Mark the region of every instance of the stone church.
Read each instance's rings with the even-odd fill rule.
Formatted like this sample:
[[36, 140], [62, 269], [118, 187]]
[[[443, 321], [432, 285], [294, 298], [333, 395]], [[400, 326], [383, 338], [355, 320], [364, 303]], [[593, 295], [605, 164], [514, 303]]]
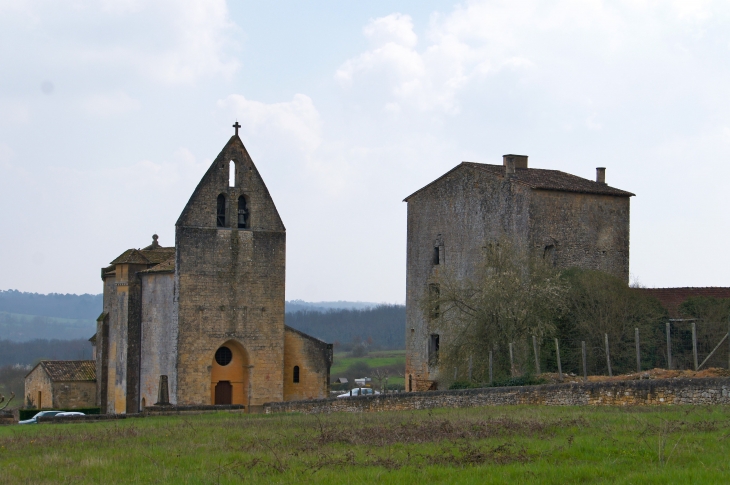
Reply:
[[157, 402], [160, 383], [166, 379], [171, 405], [242, 404], [253, 409], [267, 402], [327, 397], [333, 346], [285, 325], [285, 294], [286, 230], [262, 178], [239, 137], [237, 122], [235, 132], [205, 174], [188, 201], [175, 225], [175, 247], [162, 247], [155, 235], [151, 244], [141, 249], [128, 249], [100, 271], [103, 282], [103, 312], [98, 319], [95, 343], [98, 405], [107, 413], [132, 413]]
[[464, 162], [406, 198], [407, 205], [406, 390], [418, 391], [438, 388], [438, 348], [448, 337], [444, 329], [438, 330], [438, 318], [428, 314], [420, 303], [430, 294], [439, 292], [439, 279], [446, 270], [459, 279], [472, 279], [483, 258], [484, 247], [505, 237], [537, 257], [545, 258], [558, 268], [576, 267], [599, 270], [612, 274], [628, 282], [629, 274], [629, 223], [630, 199], [634, 194], [606, 185], [604, 168], [597, 168], [595, 182], [560, 171], [528, 168], [528, 156], [504, 155], [502, 166]]

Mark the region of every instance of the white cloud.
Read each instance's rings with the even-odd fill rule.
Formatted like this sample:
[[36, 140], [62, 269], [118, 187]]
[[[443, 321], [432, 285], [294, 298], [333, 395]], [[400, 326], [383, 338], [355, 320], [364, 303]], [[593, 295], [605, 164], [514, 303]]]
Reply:
[[141, 103], [122, 91], [109, 94], [96, 94], [89, 96], [83, 101], [82, 105], [85, 112], [93, 116], [107, 117], [124, 114], [141, 109]]
[[302, 94], [296, 94], [290, 102], [284, 102], [268, 104], [247, 99], [243, 95], [233, 94], [222, 100], [218, 100], [218, 107], [237, 119], [242, 125], [242, 131], [250, 136], [261, 138], [265, 137], [272, 141], [278, 140], [278, 143], [294, 143], [300, 151], [310, 153], [321, 144], [321, 122], [320, 115], [313, 103], [311, 98]]
[[6, 16], [0, 23], [0, 27], [9, 35], [32, 35], [39, 31], [51, 36], [55, 42], [43, 44], [43, 49], [39, 49], [50, 63], [69, 63], [77, 67], [86, 66], [115, 70], [126, 75], [130, 69], [144, 77], [166, 84], [192, 83], [202, 78], [222, 77], [228, 79], [239, 68], [239, 63], [228, 51], [236, 46], [232, 34], [238, 32], [235, 24], [231, 21], [225, 0], [160, 0], [153, 2], [140, 2], [135, 0], [95, 2], [87, 1], [76, 2], [71, 5], [47, 0], [17, 0], [12, 8], [5, 7]]

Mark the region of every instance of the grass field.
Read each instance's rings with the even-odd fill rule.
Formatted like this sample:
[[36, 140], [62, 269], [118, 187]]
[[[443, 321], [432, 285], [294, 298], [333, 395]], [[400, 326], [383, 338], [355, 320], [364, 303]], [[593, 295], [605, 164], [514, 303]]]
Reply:
[[570, 483], [726, 483], [730, 474], [730, 407], [666, 407], [598, 408], [521, 406], [382, 413], [315, 415], [252, 415], [223, 413], [181, 417], [159, 417], [87, 424], [12, 426], [0, 427], [0, 483], [335, 483]]
[[[383, 351], [372, 351], [367, 356], [361, 357], [350, 357], [348, 353], [336, 353], [334, 356], [334, 362], [330, 372], [331, 377], [335, 379], [343, 375], [348, 368], [353, 365], [362, 362], [366, 363], [373, 369], [385, 367], [392, 368], [397, 367], [404, 371], [405, 367], [405, 350], [387, 350]], [[388, 379], [389, 384], [404, 385], [404, 378], [399, 376], [392, 371]], [[357, 376], [360, 377], [373, 377], [371, 376]]]

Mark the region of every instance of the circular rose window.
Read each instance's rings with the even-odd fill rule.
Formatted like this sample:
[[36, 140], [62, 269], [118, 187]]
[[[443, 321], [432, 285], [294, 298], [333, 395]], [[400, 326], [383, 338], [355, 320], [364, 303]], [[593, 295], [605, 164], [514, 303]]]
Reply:
[[232, 360], [232, 354], [231, 350], [227, 347], [224, 346], [219, 348], [216, 352], [215, 357], [216, 362], [221, 366], [225, 366], [229, 364]]

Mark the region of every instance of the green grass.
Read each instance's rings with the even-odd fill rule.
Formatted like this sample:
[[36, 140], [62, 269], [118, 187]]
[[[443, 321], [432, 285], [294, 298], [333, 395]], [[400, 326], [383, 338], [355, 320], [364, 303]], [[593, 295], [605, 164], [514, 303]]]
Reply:
[[520, 406], [375, 413], [318, 415], [252, 415], [223, 413], [192, 416], [161, 417], [83, 424], [0, 427], [0, 483], [335, 483], [557, 483], [726, 483], [730, 468], [727, 458], [730, 447], [730, 407], [552, 407]]
[[[403, 369], [405, 368], [405, 350], [388, 350], [384, 351], [374, 351], [363, 357], [350, 357], [348, 353], [343, 352], [334, 354], [334, 362], [331, 368], [330, 374], [333, 379], [341, 376], [351, 365], [361, 362], [365, 362], [373, 369], [381, 367], [388, 367], [397, 366]], [[392, 372], [388, 379], [388, 384], [404, 384], [404, 378], [398, 376]], [[363, 377], [373, 377], [371, 376], [360, 376]]]

